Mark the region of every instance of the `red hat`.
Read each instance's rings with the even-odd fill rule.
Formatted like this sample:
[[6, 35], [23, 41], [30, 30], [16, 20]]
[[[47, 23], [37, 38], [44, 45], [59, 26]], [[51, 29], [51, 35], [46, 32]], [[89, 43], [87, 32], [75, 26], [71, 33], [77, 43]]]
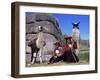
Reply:
[[55, 42], [54, 45], [58, 45], [61, 46], [60, 42]]

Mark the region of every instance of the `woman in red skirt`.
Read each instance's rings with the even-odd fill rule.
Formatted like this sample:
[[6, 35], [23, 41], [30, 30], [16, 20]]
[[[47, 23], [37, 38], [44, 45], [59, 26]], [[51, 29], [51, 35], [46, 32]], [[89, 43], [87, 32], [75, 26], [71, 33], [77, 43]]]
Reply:
[[76, 56], [74, 49], [78, 48], [77, 47], [77, 44], [73, 43], [75, 44], [72, 44], [72, 37], [66, 37], [65, 40], [66, 40], [66, 44], [64, 46], [64, 51], [63, 58], [64, 62], [78, 62], [79, 60], [78, 56]]
[[73, 45], [72, 42], [72, 37], [67, 37], [65, 38], [66, 42], [66, 45], [65, 43], [63, 47], [62, 48], [59, 42], [54, 43], [55, 47], [54, 54], [50, 59], [48, 64], [51, 64], [56, 63], [60, 61], [68, 62], [72, 63], [70, 62], [78, 62], [79, 60], [79, 59], [76, 55], [74, 49], [78, 48], [76, 47], [78, 46], [74, 43]]

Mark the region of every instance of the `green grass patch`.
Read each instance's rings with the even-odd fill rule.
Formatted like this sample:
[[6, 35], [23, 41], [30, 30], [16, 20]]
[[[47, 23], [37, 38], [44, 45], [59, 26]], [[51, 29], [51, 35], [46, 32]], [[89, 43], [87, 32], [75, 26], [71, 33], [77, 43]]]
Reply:
[[82, 51], [79, 55], [80, 62], [81, 61], [89, 62], [89, 51]]
[[79, 57], [79, 62], [77, 63], [69, 63], [61, 62], [63, 61], [53, 64], [49, 64], [45, 63], [39, 64], [39, 63], [28, 65], [30, 63], [26, 63], [26, 67], [32, 67], [43, 66], [47, 66], [45, 67], [50, 66], [60, 66], [67, 65], [65, 66], [72, 65], [76, 65], [85, 64], [89, 64], [89, 50], [82, 50], [81, 52], [80, 50]]

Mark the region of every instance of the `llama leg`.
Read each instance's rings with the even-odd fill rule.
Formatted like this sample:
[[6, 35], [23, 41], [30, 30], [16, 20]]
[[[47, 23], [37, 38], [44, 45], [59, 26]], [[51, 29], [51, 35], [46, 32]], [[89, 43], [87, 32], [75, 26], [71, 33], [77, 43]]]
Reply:
[[40, 55], [39, 59], [40, 57], [40, 63], [42, 63], [42, 57]]
[[34, 53], [33, 54], [32, 64], [34, 64], [36, 59], [36, 52]]
[[42, 49], [40, 49], [39, 56], [40, 63], [42, 63]]
[[76, 55], [79, 56], [79, 41], [77, 41], [77, 44]]
[[31, 52], [31, 63], [33, 59], [33, 52]]
[[76, 51], [75, 50], [77, 57], [79, 54], [79, 52], [77, 48]]

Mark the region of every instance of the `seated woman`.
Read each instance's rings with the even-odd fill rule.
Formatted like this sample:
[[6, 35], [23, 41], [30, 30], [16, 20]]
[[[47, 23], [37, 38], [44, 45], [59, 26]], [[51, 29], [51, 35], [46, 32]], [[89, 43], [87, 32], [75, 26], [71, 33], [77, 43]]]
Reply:
[[63, 60], [62, 56], [63, 54], [63, 49], [60, 44], [61, 43], [58, 42], [54, 43], [55, 47], [54, 54], [50, 59], [48, 64], [51, 64], [56, 63]]

